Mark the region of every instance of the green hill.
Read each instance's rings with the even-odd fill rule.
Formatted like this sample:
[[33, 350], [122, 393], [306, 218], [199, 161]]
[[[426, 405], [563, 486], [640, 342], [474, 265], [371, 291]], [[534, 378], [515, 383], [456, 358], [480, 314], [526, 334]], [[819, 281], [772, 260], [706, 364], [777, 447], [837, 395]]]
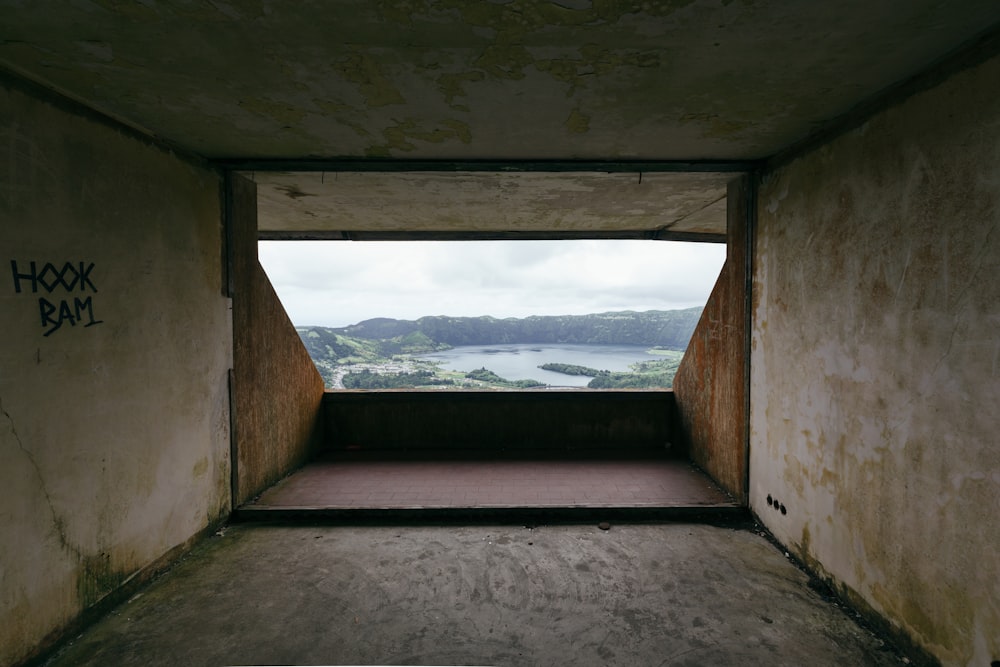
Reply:
[[[371, 319], [346, 327], [325, 330], [341, 336], [370, 340], [397, 341], [419, 333], [435, 343], [456, 346], [462, 345], [536, 343], [647, 345], [679, 350], [685, 349], [701, 314], [701, 307], [680, 310], [635, 312], [623, 311], [574, 316], [535, 316], [521, 319], [513, 318], [428, 316], [417, 320]], [[308, 330], [322, 330], [322, 327], [309, 327]]]
[[[582, 344], [641, 345], [662, 350], [671, 358], [652, 362], [632, 373], [587, 372], [596, 376], [591, 384], [595, 387], [626, 387], [669, 386], [676, 368], [700, 317], [701, 307], [681, 310], [636, 312], [632, 311], [609, 312], [578, 316], [538, 316], [526, 318], [462, 317], [433, 316], [412, 320], [376, 318], [345, 327], [297, 327], [297, 331], [328, 387], [347, 386], [362, 388], [382, 388], [398, 386], [449, 385], [464, 380], [442, 375], [426, 362], [418, 368], [412, 359], [404, 371], [399, 365], [409, 356], [465, 345], [532, 344]], [[500, 378], [473, 375], [464, 377], [491, 387], [504, 387], [517, 385]], [[574, 369], [552, 369], [567, 373]]]

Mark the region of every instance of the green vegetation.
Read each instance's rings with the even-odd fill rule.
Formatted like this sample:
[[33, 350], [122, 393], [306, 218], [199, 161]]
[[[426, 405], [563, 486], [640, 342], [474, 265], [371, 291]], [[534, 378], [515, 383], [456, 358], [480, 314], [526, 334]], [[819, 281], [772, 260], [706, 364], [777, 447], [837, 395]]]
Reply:
[[483, 368], [466, 373], [465, 377], [469, 379], [474, 380], [491, 385], [516, 388], [535, 388], [547, 386], [545, 384], [535, 380], [527, 379], [510, 381], [503, 378], [483, 367]]
[[547, 363], [540, 366], [543, 370], [547, 370], [575, 376], [588, 376], [593, 378], [586, 387], [594, 389], [649, 388], [670, 387], [682, 357], [683, 353], [676, 350], [657, 349], [648, 352], [670, 357], [668, 359], [636, 363], [631, 365], [629, 372], [614, 372], [570, 364], [554, 363]]
[[588, 388], [597, 389], [642, 388], [668, 388], [672, 386], [673, 380], [683, 356], [683, 352], [675, 350], [661, 351], [668, 359], [640, 362], [630, 365], [631, 372], [611, 372], [603, 371], [587, 384]]
[[558, 363], [546, 363], [539, 366], [541, 369], [573, 376], [584, 376], [595, 377], [600, 374], [609, 372], [578, 365]]
[[450, 385], [455, 384], [452, 380], [445, 378], [438, 378], [432, 371], [422, 370], [411, 372], [389, 373], [377, 373], [367, 369], [349, 372], [343, 376], [342, 382], [345, 389], [387, 389]]
[[413, 321], [378, 318], [341, 328], [299, 327], [297, 331], [328, 388], [371, 389], [457, 387], [494, 388], [500, 389], [545, 387], [544, 383], [534, 380], [508, 380], [485, 368], [466, 373], [444, 371], [438, 364], [413, 356], [463, 345], [552, 344], [609, 344], [650, 346], [649, 352], [664, 359], [633, 364], [629, 372], [614, 372], [570, 364], [546, 363], [539, 368], [569, 375], [592, 377], [589, 388], [637, 388], [670, 387], [683, 352], [700, 316], [701, 308], [671, 311], [613, 312], [579, 316], [548, 316], [499, 319], [491, 317], [426, 317]]
[[672, 386], [673, 379], [677, 368], [658, 372], [647, 370], [641, 373], [627, 372], [609, 372], [605, 371], [595, 377], [588, 383], [587, 387], [593, 389], [647, 388], [662, 388]]

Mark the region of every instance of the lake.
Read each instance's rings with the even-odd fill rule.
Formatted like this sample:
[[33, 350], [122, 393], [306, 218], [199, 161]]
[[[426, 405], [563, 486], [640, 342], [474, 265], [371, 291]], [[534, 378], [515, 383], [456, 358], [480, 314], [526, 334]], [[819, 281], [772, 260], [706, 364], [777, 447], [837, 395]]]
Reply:
[[614, 345], [533, 344], [501, 344], [493, 345], [460, 346], [444, 351], [413, 356], [419, 359], [441, 362], [444, 369], [467, 372], [484, 367], [507, 380], [532, 379], [554, 386], [571, 387], [585, 387], [592, 378], [585, 376], [575, 376], [543, 370], [537, 367], [546, 363], [560, 363], [584, 366], [600, 370], [617, 371], [628, 371], [631, 364], [641, 361], [650, 361], [665, 358], [648, 352], [649, 346]]

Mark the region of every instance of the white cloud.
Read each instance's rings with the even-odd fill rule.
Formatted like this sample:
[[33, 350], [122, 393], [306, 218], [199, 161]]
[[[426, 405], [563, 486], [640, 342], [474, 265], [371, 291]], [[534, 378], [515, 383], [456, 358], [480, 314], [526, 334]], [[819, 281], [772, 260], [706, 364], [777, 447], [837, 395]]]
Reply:
[[260, 260], [295, 325], [343, 326], [374, 317], [413, 319], [426, 315], [521, 317], [532, 315], [582, 314], [618, 310], [663, 310], [704, 305], [725, 259], [725, 245], [644, 241], [592, 241], [414, 242], [275, 241], [259, 243]]

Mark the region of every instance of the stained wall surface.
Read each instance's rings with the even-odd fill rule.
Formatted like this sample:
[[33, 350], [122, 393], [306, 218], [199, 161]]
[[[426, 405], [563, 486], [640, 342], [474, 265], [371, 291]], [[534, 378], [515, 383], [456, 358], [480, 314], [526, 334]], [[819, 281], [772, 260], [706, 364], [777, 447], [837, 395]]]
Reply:
[[692, 460], [710, 475], [737, 500], [744, 501], [746, 490], [746, 304], [746, 222], [747, 180], [737, 178], [728, 187], [727, 238], [727, 257], [686, 351], [673, 383], [676, 400], [680, 437]]
[[231, 176], [231, 217], [234, 353], [234, 429], [238, 462], [235, 492], [237, 504], [249, 500], [305, 461], [320, 448], [322, 436], [320, 406], [324, 392], [323, 381], [257, 259], [256, 191], [253, 182], [238, 176]]
[[49, 3], [3, 0], [4, 38], [0, 45], [0, 67], [18, 72], [207, 157], [342, 157], [442, 159], [758, 159], [773, 154], [874, 93], [914, 73], [1000, 19], [997, 0], [840, 0], [836, 2], [677, 0], [653, 2], [585, 1], [353, 0], [270, 3], [263, 0], [193, 3], [187, 0], [63, 2], [55, 12]]
[[751, 506], [778, 538], [857, 603], [881, 614], [893, 628], [947, 665], [987, 665], [1000, 658], [1000, 451], [1000, 281], [1000, 97], [996, 96], [1000, 57], [969, 68], [869, 119], [866, 123], [767, 176], [760, 190], [756, 241], [751, 369]]
[[230, 504], [228, 370], [231, 364], [231, 329], [228, 301], [223, 295], [220, 184], [217, 174], [3, 84], [0, 93], [0, 490], [0, 664], [19, 663], [122, 584], [139, 579], [228, 514]]

